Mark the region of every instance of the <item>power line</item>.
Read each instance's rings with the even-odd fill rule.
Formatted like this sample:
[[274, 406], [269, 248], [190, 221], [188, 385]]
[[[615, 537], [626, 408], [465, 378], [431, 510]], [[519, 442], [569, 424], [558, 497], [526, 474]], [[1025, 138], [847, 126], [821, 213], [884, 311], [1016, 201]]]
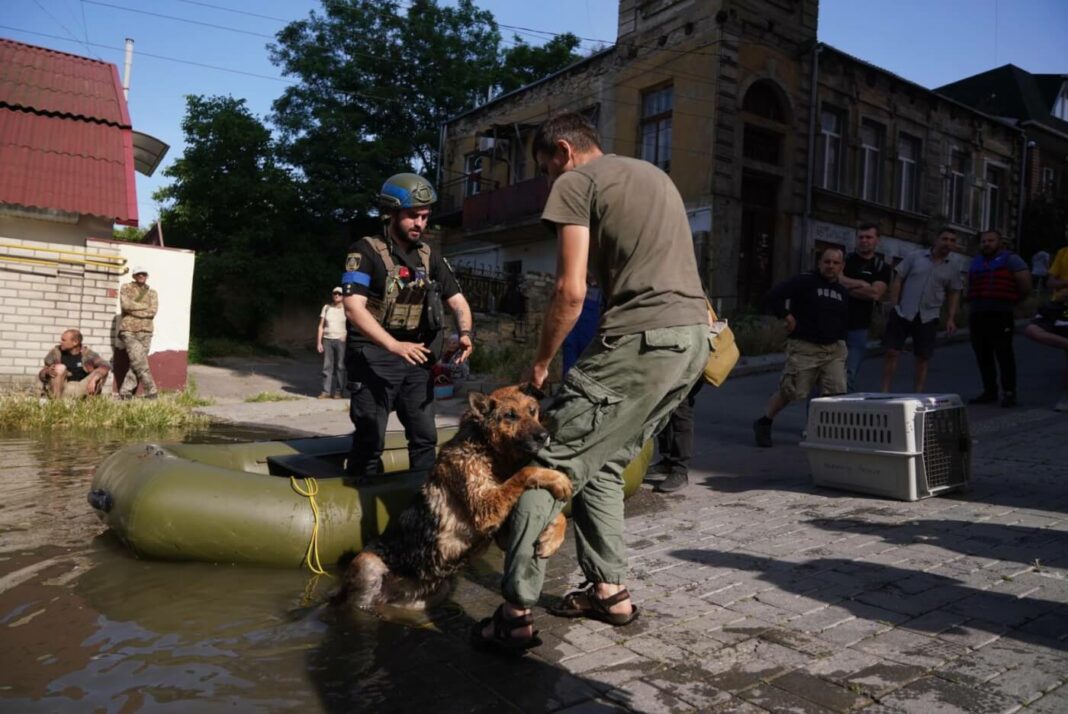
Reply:
[[117, 5], [96, 0], [83, 0], [83, 2], [94, 5], [111, 8], [133, 13], [201, 26], [242, 34], [270, 39], [275, 39], [276, 36], [247, 30], [173, 16]]
[[[77, 43], [81, 44], [81, 42], [73, 32], [61, 21], [54, 15], [38, 0], [33, 0], [34, 3], [50, 18], [58, 25]], [[86, 47], [87, 53], [89, 50], [88, 45]]]

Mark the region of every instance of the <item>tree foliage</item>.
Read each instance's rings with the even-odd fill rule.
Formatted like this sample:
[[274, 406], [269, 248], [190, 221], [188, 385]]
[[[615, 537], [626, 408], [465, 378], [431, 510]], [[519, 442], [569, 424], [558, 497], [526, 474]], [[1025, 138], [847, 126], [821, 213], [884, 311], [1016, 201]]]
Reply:
[[286, 26], [269, 49], [271, 60], [296, 82], [275, 101], [269, 125], [251, 113], [243, 98], [189, 96], [182, 125], [186, 146], [184, 154], [162, 172], [172, 182], [154, 195], [166, 205], [161, 213], [168, 244], [198, 251], [194, 290], [193, 332], [200, 338], [215, 336], [256, 338], [284, 300], [315, 302], [337, 281], [345, 246], [352, 237], [375, 231], [374, 199], [385, 177], [405, 169], [435, 176], [441, 123], [500, 91], [509, 91], [574, 62], [578, 38], [564, 34], [537, 48], [520, 41], [503, 52], [494, 16], [466, 0], [445, 7], [432, 0], [325, 0], [322, 9]]
[[310, 200], [323, 212], [343, 222], [366, 213], [383, 180], [397, 171], [414, 169], [434, 175], [441, 122], [469, 107], [493, 85], [498, 68], [499, 34], [491, 13], [476, 8], [471, 0], [460, 0], [455, 7], [441, 7], [433, 0], [415, 0], [402, 14], [393, 0], [329, 0], [321, 11], [285, 27], [270, 48], [271, 58], [285, 74], [300, 79], [274, 103], [274, 120], [280, 130], [286, 159], [303, 172]]
[[514, 36], [514, 46], [504, 51], [496, 83], [502, 92], [509, 92], [549, 75], [581, 59], [580, 55], [575, 52], [580, 43], [580, 39], [572, 33], [564, 33], [554, 37], [540, 47], [529, 45], [518, 36]]

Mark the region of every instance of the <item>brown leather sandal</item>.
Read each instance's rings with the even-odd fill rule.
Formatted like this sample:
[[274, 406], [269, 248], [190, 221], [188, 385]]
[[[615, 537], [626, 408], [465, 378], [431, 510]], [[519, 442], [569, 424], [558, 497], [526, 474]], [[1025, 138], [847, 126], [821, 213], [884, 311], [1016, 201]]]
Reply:
[[565, 594], [558, 605], [547, 608], [547, 612], [555, 616], [571, 618], [583, 617], [603, 622], [618, 627], [624, 626], [634, 621], [639, 616], [639, 608], [632, 603], [631, 613], [612, 613], [610, 607], [631, 598], [626, 587], [614, 595], [601, 599], [595, 595], [595, 585], [588, 581], [573, 590]]
[[[530, 638], [518, 638], [512, 636], [512, 630], [522, 627], [533, 625], [533, 616], [530, 612], [518, 617], [509, 617], [504, 614], [504, 605], [497, 608], [492, 617], [484, 619], [474, 625], [470, 633], [470, 642], [473, 648], [477, 650], [518, 656], [523, 654], [528, 650], [541, 645], [542, 641], [535, 630]], [[485, 627], [493, 623], [493, 636], [487, 639], [482, 633]]]

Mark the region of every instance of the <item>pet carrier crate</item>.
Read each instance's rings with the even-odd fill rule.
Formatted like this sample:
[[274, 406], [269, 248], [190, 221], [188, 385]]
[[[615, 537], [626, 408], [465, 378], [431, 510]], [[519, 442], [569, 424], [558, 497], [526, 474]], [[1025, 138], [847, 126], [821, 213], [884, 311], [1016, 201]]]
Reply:
[[847, 395], [815, 399], [811, 402], [806, 439], [801, 444], [807, 451], [815, 484], [901, 500], [914, 501], [966, 486], [971, 474], [971, 443], [965, 406], [956, 394], [902, 394], [856, 393]]

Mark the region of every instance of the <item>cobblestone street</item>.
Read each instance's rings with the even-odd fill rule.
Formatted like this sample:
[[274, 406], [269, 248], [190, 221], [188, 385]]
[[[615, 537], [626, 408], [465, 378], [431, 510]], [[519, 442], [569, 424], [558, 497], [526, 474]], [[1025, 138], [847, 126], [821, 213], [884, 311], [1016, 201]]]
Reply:
[[[441, 617], [440, 628], [457, 636], [449, 645], [433, 638], [438, 657], [444, 645], [458, 671], [450, 686], [464, 686], [456, 711], [528, 710], [673, 712], [677, 711], [1068, 712], [1068, 493], [1063, 484], [1063, 445], [1068, 435], [1068, 416], [1050, 411], [1061, 364], [1052, 355], [1020, 339], [1021, 407], [1011, 411], [995, 407], [969, 408], [976, 449], [971, 489], [910, 504], [813, 487], [799, 439], [804, 410], [795, 405], [776, 423], [776, 446], [769, 450], [753, 448], [749, 425], [778, 377], [772, 374], [739, 378], [719, 392], [707, 389], [698, 400], [696, 461], [689, 488], [667, 497], [644, 490], [629, 503], [630, 589], [644, 613], [633, 625], [617, 629], [597, 623], [560, 620], [536, 611], [544, 645], [519, 662], [466, 652], [466, 632], [472, 620], [492, 613], [499, 561], [462, 584], [454, 598], [469, 614]], [[943, 348], [934, 359], [930, 383], [937, 390], [971, 395], [977, 391], [970, 347], [961, 344]], [[580, 581], [571, 550], [554, 557], [546, 590], [546, 604]], [[862, 385], [874, 382], [882, 360], [871, 358], [862, 373]]]

